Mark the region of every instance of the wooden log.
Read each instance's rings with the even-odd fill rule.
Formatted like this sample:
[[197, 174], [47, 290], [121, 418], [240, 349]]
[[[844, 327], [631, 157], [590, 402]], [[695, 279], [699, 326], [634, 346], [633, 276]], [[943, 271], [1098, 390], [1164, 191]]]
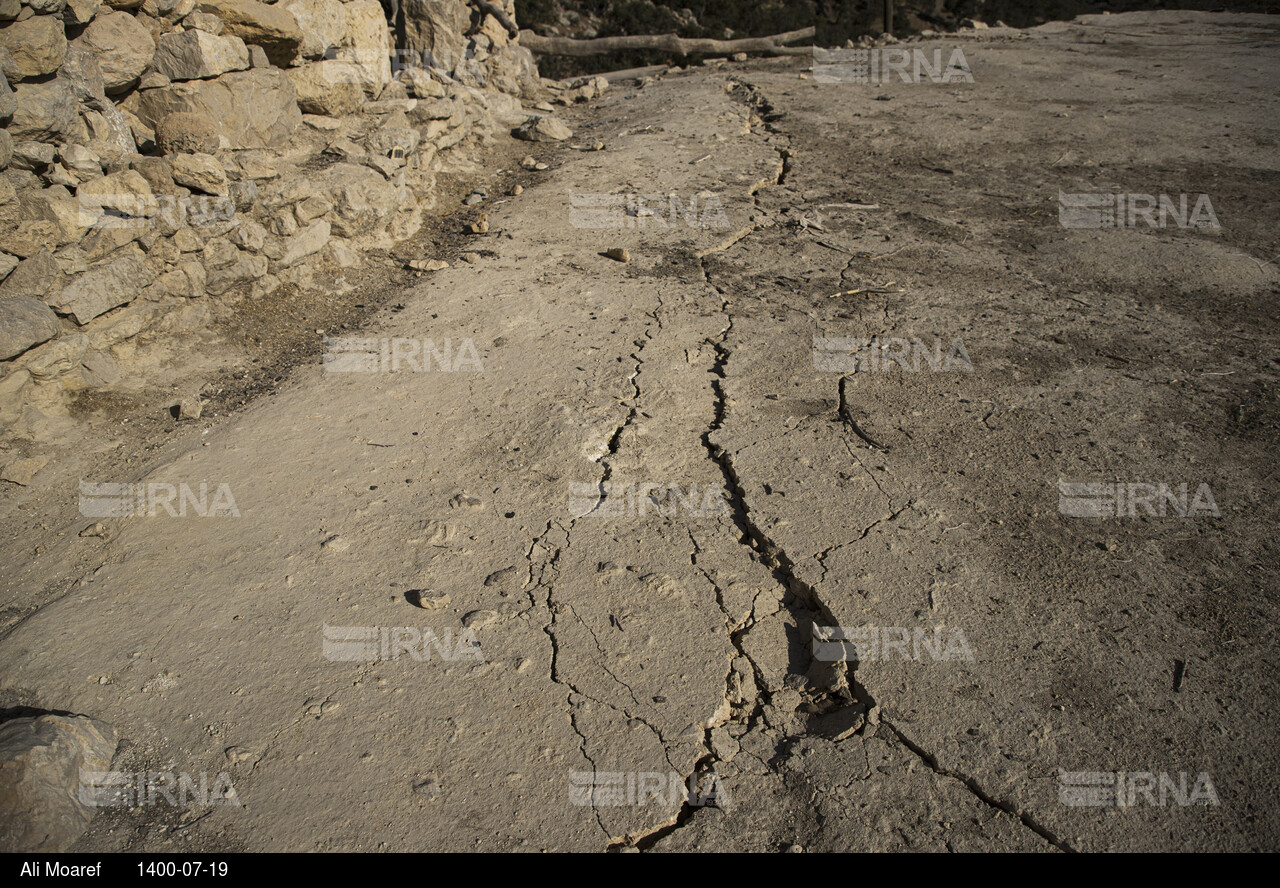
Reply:
[[710, 55], [728, 55], [739, 52], [755, 52], [779, 55], [798, 55], [811, 53], [811, 47], [789, 47], [782, 45], [815, 36], [816, 28], [810, 27], [767, 37], [722, 40], [703, 38], [682, 38], [675, 34], [621, 36], [580, 40], [560, 37], [544, 37], [527, 30], [520, 31], [520, 44], [536, 53], [551, 55], [584, 56], [610, 52], [644, 50], [660, 51], [683, 56], [691, 54]]
[[493, 16], [507, 31], [512, 38], [516, 38], [519, 34], [519, 30], [511, 19], [499, 5], [487, 0], [471, 0], [474, 4], [482, 13]]

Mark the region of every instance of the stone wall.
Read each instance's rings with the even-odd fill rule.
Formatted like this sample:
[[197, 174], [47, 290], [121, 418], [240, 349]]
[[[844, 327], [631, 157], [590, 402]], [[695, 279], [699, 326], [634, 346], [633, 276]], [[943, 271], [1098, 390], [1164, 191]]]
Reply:
[[[65, 415], [69, 398], [87, 388], [109, 386], [119, 377], [139, 335], [159, 329], [191, 331], [209, 323], [211, 299], [226, 303], [262, 295], [284, 284], [306, 285], [315, 263], [359, 264], [363, 250], [411, 236], [432, 204], [436, 173], [527, 118], [519, 100], [542, 95], [532, 57], [498, 19], [457, 0], [404, 0], [411, 27], [402, 46], [394, 47], [380, 0], [0, 0], [0, 425], [6, 433], [32, 437], [53, 417]], [[506, 0], [506, 17], [514, 18], [513, 0]]]

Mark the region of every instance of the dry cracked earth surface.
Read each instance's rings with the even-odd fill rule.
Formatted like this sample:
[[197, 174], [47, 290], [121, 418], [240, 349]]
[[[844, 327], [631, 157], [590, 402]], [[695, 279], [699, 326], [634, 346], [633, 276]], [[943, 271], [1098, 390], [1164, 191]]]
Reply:
[[[1277, 319], [1279, 21], [1274, 17], [1138, 12], [1085, 18], [1003, 37], [912, 44], [962, 53], [973, 82], [822, 83], [799, 58], [685, 69], [646, 84], [624, 83], [570, 117], [577, 135], [519, 197], [490, 205], [485, 258], [424, 276], [359, 331], [376, 340], [451, 340], [457, 371], [329, 372], [316, 360], [232, 415], [184, 427], [121, 478], [101, 445], [67, 452], [28, 487], [4, 491], [2, 705], [84, 713], [117, 726], [117, 769], [228, 775], [237, 804], [102, 809], [77, 850], [1011, 850], [1273, 850], [1280, 846], [1276, 568]], [[77, 509], [77, 480], [228, 486], [237, 515], [87, 519]], [[1063, 227], [1059, 193], [1208, 195], [1219, 227]], [[1059, 481], [1190, 485], [1188, 515], [1123, 506], [1109, 517], [1072, 517]], [[674, 195], [679, 208], [652, 196], [603, 227], [589, 195]], [[830, 354], [831, 341], [875, 339], [877, 360]], [[1076, 805], [1080, 771], [1121, 786]], [[103, 434], [138, 450], [137, 434], [118, 424]], [[846, 627], [858, 648], [833, 642], [825, 627]], [[689, 801], [670, 784], [691, 779], [697, 790]], [[629, 264], [600, 255], [626, 247]]]

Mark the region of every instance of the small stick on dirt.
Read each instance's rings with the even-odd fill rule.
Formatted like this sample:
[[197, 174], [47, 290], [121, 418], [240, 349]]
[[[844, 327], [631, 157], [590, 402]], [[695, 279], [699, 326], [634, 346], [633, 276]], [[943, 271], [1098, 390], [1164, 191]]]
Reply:
[[1185, 669], [1185, 662], [1181, 660], [1175, 660], [1174, 666], [1173, 687], [1173, 692], [1180, 692], [1183, 680]]
[[213, 812], [209, 811], [191, 821], [173, 828], [172, 831], [176, 833], [184, 831], [197, 824], [210, 816]]
[[838, 382], [839, 398], [839, 415], [856, 435], [873, 448], [887, 452], [888, 448], [869, 436], [859, 425], [853, 417], [846, 395], [846, 380], [853, 374], [847, 374], [840, 377]]
[[879, 254], [862, 254], [867, 258], [872, 261], [888, 257], [896, 254], [907, 248], [905, 245], [903, 246], [888, 252]]
[[827, 248], [846, 255], [853, 256], [859, 255], [853, 252], [834, 245], [817, 237], [812, 231], [807, 228], [802, 228], [801, 232], [807, 234], [816, 243]]
[[894, 282], [891, 281], [884, 285], [861, 288], [838, 292], [827, 297], [830, 299], [846, 296], [865, 294], [869, 296], [875, 294], [902, 293], [906, 291], [900, 288], [896, 289], [891, 289]]

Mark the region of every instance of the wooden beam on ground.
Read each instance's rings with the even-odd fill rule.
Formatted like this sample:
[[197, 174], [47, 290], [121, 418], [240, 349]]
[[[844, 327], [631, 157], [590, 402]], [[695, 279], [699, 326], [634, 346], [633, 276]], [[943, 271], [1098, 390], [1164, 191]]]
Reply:
[[714, 56], [729, 55], [740, 52], [752, 52], [779, 55], [799, 55], [812, 53], [811, 47], [789, 47], [784, 44], [815, 37], [816, 30], [814, 26], [766, 37], [723, 40], [704, 38], [682, 38], [675, 34], [621, 36], [579, 40], [571, 38], [540, 36], [528, 30], [521, 30], [519, 43], [535, 53], [550, 55], [585, 56], [611, 52], [645, 50], [660, 51], [682, 56], [693, 54]]

